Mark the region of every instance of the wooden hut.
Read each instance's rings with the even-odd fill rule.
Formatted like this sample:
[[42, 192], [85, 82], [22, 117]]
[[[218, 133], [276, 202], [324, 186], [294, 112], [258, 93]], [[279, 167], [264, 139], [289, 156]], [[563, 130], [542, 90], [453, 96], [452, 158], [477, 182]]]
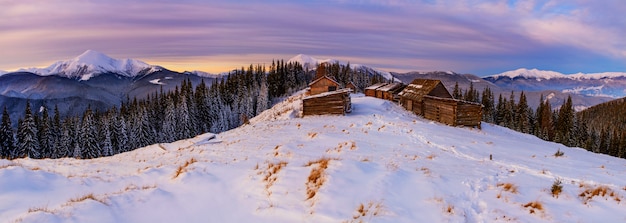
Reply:
[[360, 92], [360, 88], [359, 90], [358, 88], [353, 82], [349, 82], [345, 85], [345, 89], [346, 88], [352, 89], [353, 92]]
[[441, 98], [447, 98], [452, 99], [452, 96], [445, 87], [440, 80], [422, 79], [415, 79], [398, 94], [400, 98], [400, 104], [406, 109], [413, 112], [418, 115], [424, 115], [424, 104], [423, 102], [424, 96], [431, 96]]
[[385, 83], [379, 83], [372, 85], [366, 88], [365, 88], [364, 92], [366, 96], [375, 97], [376, 97], [376, 89], [385, 85], [387, 84]]
[[403, 84], [401, 83], [393, 82], [395, 83], [390, 83], [376, 89], [376, 97], [379, 98], [391, 101], [394, 101], [394, 99], [399, 93], [399, 92], [403, 90]]
[[335, 91], [339, 89], [340, 84], [329, 76], [322, 76], [309, 84], [309, 94], [312, 95], [321, 94], [319, 93]]
[[454, 126], [458, 126], [481, 127], [482, 111], [482, 104], [470, 102], [449, 98], [441, 98], [427, 95], [423, 97], [423, 104], [424, 108], [423, 113], [425, 118], [431, 120]]
[[320, 93], [320, 94], [308, 96], [303, 99], [303, 116], [316, 115], [344, 115], [351, 112], [351, 102], [350, 95], [351, 89], [341, 89], [336, 91]]

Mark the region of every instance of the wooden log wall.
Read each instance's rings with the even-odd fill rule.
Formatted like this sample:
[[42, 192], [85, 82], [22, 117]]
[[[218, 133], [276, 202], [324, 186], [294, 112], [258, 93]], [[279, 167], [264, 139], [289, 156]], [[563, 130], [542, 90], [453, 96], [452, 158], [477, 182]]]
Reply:
[[425, 118], [454, 126], [467, 126], [480, 128], [482, 117], [482, 105], [453, 99], [435, 97], [429, 96], [425, 96], [423, 101], [424, 115]]
[[332, 93], [332, 92], [327, 94], [318, 96], [303, 98], [303, 116], [316, 115], [345, 115], [345, 113], [351, 112], [351, 103], [350, 99], [349, 92], [345, 91], [340, 91]]

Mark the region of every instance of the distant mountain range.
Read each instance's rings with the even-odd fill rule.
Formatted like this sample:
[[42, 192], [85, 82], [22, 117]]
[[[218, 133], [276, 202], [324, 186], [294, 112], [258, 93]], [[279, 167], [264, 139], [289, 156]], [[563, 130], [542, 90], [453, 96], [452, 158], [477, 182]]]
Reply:
[[[6, 105], [15, 120], [21, 116], [28, 99], [36, 109], [44, 105], [51, 109], [57, 104], [63, 115], [76, 115], [89, 106], [95, 109], [102, 110], [118, 105], [128, 97], [144, 98], [161, 89], [165, 91], [171, 90], [183, 80], [189, 78], [195, 85], [204, 79], [207, 84], [213, 83], [214, 79], [223, 77], [228, 73], [214, 74], [198, 71], [175, 72], [158, 65], [151, 65], [135, 59], [115, 59], [96, 51], [88, 50], [75, 58], [57, 62], [45, 68], [28, 68], [10, 72], [0, 70], [0, 108]], [[471, 82], [479, 91], [489, 86], [494, 92], [497, 99], [499, 93], [508, 98], [511, 91], [518, 93], [525, 90], [530, 107], [537, 107], [541, 95], [548, 99], [554, 107], [558, 107], [568, 95], [572, 95], [575, 108], [579, 110], [617, 98], [626, 97], [626, 73], [617, 73], [575, 74], [567, 75], [552, 71], [519, 69], [485, 77], [446, 71], [396, 73], [383, 71], [363, 65], [350, 63], [350, 68], [373, 74], [379, 74], [387, 79], [409, 83], [416, 78], [440, 79], [451, 92], [456, 82], [462, 89], [468, 89]], [[318, 59], [308, 55], [300, 54], [287, 61], [301, 63], [305, 70], [314, 71], [317, 65], [324, 62], [332, 63], [349, 64], [335, 59]]]
[[166, 91], [172, 90], [184, 80], [189, 78], [193, 84], [197, 84], [204, 79], [207, 84], [211, 84], [215, 78], [220, 78], [221, 76], [197, 71], [178, 73], [156, 65], [150, 65], [142, 61], [131, 59], [115, 59], [97, 51], [87, 50], [78, 57], [68, 60], [57, 62], [45, 68], [33, 68], [23, 69], [13, 72], [6, 72], [0, 75], [0, 108], [6, 106], [14, 120], [22, 116], [27, 100], [30, 100], [34, 108], [45, 106], [52, 110], [56, 104], [63, 115], [79, 115], [88, 106], [98, 110], [104, 110], [114, 106], [119, 106], [124, 99], [136, 97], [141, 99], [162, 89]]
[[501, 94], [508, 99], [511, 92], [515, 92], [517, 101], [517, 97], [521, 91], [525, 91], [529, 105], [535, 109], [538, 105], [542, 94], [554, 107], [559, 107], [568, 96], [571, 95], [575, 109], [579, 111], [591, 106], [595, 105], [618, 98], [626, 96], [626, 73], [616, 73], [578, 74], [566, 75], [552, 71], [543, 71], [535, 69], [530, 70], [524, 69], [519, 69], [485, 77], [480, 77], [470, 74], [460, 74], [449, 71], [415, 72], [401, 73], [392, 73], [395, 78], [407, 83], [416, 78], [440, 79], [449, 90], [453, 90], [455, 83], [458, 83], [460, 88], [467, 90], [472, 83], [476, 89], [481, 91], [488, 86], [493, 91], [497, 100], [498, 95]]
[[509, 88], [522, 89], [530, 91], [556, 90], [565, 93], [570, 93], [591, 96], [595, 96], [617, 98], [626, 97], [626, 73], [613, 72], [585, 74], [581, 73], [567, 75], [552, 71], [545, 71], [534, 69], [530, 70], [524, 69], [517, 69], [519, 70], [510, 71], [482, 78], [501, 87]]

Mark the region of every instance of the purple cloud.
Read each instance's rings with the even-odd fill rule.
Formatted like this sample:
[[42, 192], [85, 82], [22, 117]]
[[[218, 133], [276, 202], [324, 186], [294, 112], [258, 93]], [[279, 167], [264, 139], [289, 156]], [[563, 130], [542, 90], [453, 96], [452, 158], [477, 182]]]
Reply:
[[0, 12], [0, 16], [7, 19], [0, 21], [0, 69], [7, 70], [31, 66], [44, 66], [56, 60], [71, 58], [88, 49], [98, 50], [119, 58], [136, 58], [175, 69], [197, 69], [218, 72], [254, 63], [266, 63], [279, 58], [287, 59], [299, 53], [310, 54], [320, 58], [331, 57], [355, 63], [365, 64], [392, 71], [429, 70], [451, 70], [482, 75], [523, 67], [549, 69], [566, 72], [626, 71], [625, 18], [621, 14], [626, 8], [626, 4], [619, 0], [597, 3], [582, 1], [479, 1], [475, 0], [455, 1], [308, 1], [301, 2], [275, 1], [76, 1], [24, 1], [8, 3]]

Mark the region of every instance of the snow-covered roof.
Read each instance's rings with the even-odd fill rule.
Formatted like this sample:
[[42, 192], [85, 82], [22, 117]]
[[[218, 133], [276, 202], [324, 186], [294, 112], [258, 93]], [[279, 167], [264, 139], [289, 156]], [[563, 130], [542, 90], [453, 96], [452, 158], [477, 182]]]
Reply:
[[385, 83], [379, 83], [372, 85], [365, 88], [367, 90], [374, 90], [383, 86], [387, 84]]

